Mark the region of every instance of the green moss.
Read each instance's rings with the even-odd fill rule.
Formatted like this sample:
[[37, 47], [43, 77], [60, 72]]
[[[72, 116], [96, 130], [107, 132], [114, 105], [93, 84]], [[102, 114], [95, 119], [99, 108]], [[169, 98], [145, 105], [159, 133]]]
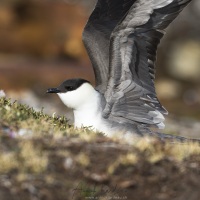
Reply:
[[[68, 122], [65, 117], [51, 117], [43, 113], [43, 111], [38, 112], [31, 108], [26, 105], [18, 104], [17, 102], [13, 102], [9, 99], [4, 98], [0, 98], [0, 117], [1, 123], [2, 123], [13, 126], [21, 126], [26, 124], [29, 125], [40, 125], [46, 122], [50, 122], [50, 124], [56, 127], [59, 127], [60, 130], [65, 130], [68, 126]], [[40, 128], [42, 128], [41, 125]]]
[[32, 136], [38, 136], [51, 135], [56, 137], [61, 136], [68, 136], [72, 135], [75, 136], [79, 136], [84, 140], [90, 141], [93, 138], [97, 135], [94, 131], [90, 130], [89, 128], [75, 129], [71, 126], [68, 124], [68, 120], [63, 116], [54, 116], [56, 115], [51, 116], [47, 115], [42, 111], [38, 112], [31, 108], [26, 105], [23, 105], [16, 102], [13, 102], [9, 99], [4, 98], [0, 98], [0, 126], [6, 126], [15, 131], [17, 131], [21, 129], [25, 130], [25, 132], [30, 133], [31, 131], [33, 132]]

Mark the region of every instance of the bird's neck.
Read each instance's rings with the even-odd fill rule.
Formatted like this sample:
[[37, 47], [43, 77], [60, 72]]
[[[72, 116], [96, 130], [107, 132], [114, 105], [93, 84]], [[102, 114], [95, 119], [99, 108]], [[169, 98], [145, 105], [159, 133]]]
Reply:
[[93, 128], [98, 131], [98, 127], [100, 122], [102, 118], [102, 110], [100, 102], [101, 98], [100, 99], [100, 94], [96, 91], [89, 97], [88, 97], [87, 101], [84, 101], [84, 103], [80, 105], [80, 106], [73, 110], [74, 112], [74, 125], [79, 128], [82, 127], [88, 127], [88, 126]]

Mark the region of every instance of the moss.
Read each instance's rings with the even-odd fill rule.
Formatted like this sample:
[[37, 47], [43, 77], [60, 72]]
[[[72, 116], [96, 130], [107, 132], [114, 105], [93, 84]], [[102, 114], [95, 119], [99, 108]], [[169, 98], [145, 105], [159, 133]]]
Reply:
[[168, 158], [173, 159], [177, 161], [182, 161], [187, 158], [194, 155], [200, 155], [200, 144], [198, 143], [191, 142], [179, 143], [162, 143], [159, 141], [155, 139], [149, 138], [143, 138], [136, 143], [135, 146], [139, 151], [145, 153], [147, 160], [152, 163], [155, 163], [163, 159]]
[[122, 155], [113, 163], [108, 167], [108, 174], [113, 174], [116, 169], [121, 165], [126, 166], [130, 166], [131, 164], [131, 166], [135, 165], [138, 161], [138, 155], [135, 153], [129, 153], [125, 155]]
[[63, 116], [55, 116], [55, 114], [52, 115], [54, 116], [49, 116], [45, 114], [42, 110], [39, 112], [35, 111], [34, 109], [27, 106], [28, 105], [23, 105], [16, 102], [13, 102], [9, 99], [4, 98], [0, 98], [0, 126], [5, 126], [9, 127], [12, 131], [18, 132], [20, 129], [27, 130], [24, 132], [33, 132], [32, 136], [38, 136], [51, 135], [56, 137], [69, 136], [80, 136], [81, 139], [88, 141], [90, 141], [95, 138], [97, 134], [89, 128], [75, 129], [71, 126], [68, 124], [68, 120]]
[[19, 145], [20, 151], [18, 156], [21, 163], [21, 166], [24, 168], [21, 170], [26, 171], [30, 171], [33, 173], [39, 173], [43, 172], [46, 169], [48, 162], [47, 154], [46, 156], [45, 153], [38, 149], [34, 147], [33, 143], [30, 141], [22, 141]]
[[80, 154], [76, 156], [76, 161], [84, 167], [87, 167], [90, 163], [90, 159], [86, 154], [82, 153], [80, 153]]
[[[132, 143], [127, 143], [122, 138], [106, 139], [103, 134], [94, 132], [91, 128], [86, 128], [76, 129], [68, 124], [68, 120], [63, 116], [49, 116], [43, 113], [43, 111], [37, 112], [32, 108], [18, 103], [5, 98], [0, 98], [0, 141], [2, 148], [0, 147], [0, 173], [6, 173], [13, 170], [17, 170], [22, 173], [28, 172], [35, 173], [40, 173], [45, 170], [48, 165], [49, 160], [49, 156], [44, 147], [46, 145], [50, 149], [55, 149], [59, 148], [56, 141], [61, 141], [67, 138], [73, 143], [78, 144], [85, 142], [85, 144], [95, 143], [101, 136], [100, 143], [111, 142], [117, 146], [124, 145], [130, 149], [125, 155], [118, 155], [116, 159], [109, 164], [107, 173], [112, 175], [116, 168], [121, 165], [125, 166], [133, 166], [139, 162], [140, 162], [141, 155], [148, 162], [153, 164], [158, 162], [167, 158], [181, 162], [194, 155], [200, 155], [200, 146], [196, 143], [186, 143], [182, 144], [178, 143], [174, 144], [168, 143], [162, 143], [156, 139], [150, 138], [135, 139]], [[80, 152], [74, 156], [75, 161], [85, 168], [93, 164], [87, 152]], [[67, 148], [56, 151], [56, 156], [64, 159], [69, 156], [74, 157]], [[18, 137], [9, 141], [9, 136], [7, 136], [7, 132], [16, 133]], [[26, 135], [21, 138], [20, 134]], [[36, 138], [40, 143], [35, 142]]]
[[19, 163], [20, 162], [16, 161], [16, 156], [14, 152], [10, 152], [8, 153], [0, 153], [0, 173], [6, 173], [10, 171], [19, 167]]
[[16, 150], [15, 151], [9, 150], [7, 152], [3, 151], [0, 151], [0, 164], [1, 162], [0, 169], [0, 173], [7, 173], [11, 171], [16, 170], [19, 172], [42, 173], [46, 168], [48, 163], [48, 159], [44, 152], [41, 151], [41, 150], [34, 147], [32, 142], [30, 141], [23, 141], [18, 143]]
[[[9, 99], [4, 98], [0, 98], [0, 117], [1, 123], [3, 123], [6, 125], [20, 127], [20, 126], [24, 128], [26, 127], [30, 127], [30, 125], [34, 125], [33, 126], [41, 129], [46, 128], [48, 128], [46, 121], [52, 125], [56, 127], [55, 128], [59, 127], [60, 130], [65, 130], [69, 126], [65, 117], [51, 117], [43, 113], [43, 111], [38, 112], [31, 108], [26, 105], [18, 104], [17, 102], [13, 102]], [[43, 125], [45, 126], [40, 126]]]
[[180, 144], [173, 145], [173, 146], [169, 144], [167, 145], [170, 150], [170, 154], [175, 157], [175, 159], [179, 161], [184, 161], [182, 160], [189, 158], [187, 157], [195, 156], [199, 156], [200, 154], [200, 144], [198, 143], [182, 143], [184, 144], [178, 143]]

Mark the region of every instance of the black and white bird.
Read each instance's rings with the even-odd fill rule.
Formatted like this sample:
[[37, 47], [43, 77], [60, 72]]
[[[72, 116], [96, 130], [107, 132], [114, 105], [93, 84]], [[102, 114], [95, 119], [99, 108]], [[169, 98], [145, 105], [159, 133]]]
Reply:
[[168, 113], [160, 103], [157, 97], [154, 84], [155, 74], [156, 51], [159, 43], [164, 34], [164, 30], [178, 15], [182, 10], [191, 0], [98, 0], [97, 4], [88, 21], [83, 33], [83, 40], [94, 69], [96, 81], [96, 87], [94, 88], [89, 81], [78, 78], [64, 81], [59, 87], [48, 89], [47, 93], [57, 93], [60, 98], [66, 106], [73, 109], [75, 122], [74, 123], [75, 127], [92, 127], [97, 131], [103, 132], [109, 136], [117, 132], [142, 135], [149, 132], [151, 126], [155, 126], [159, 128], [164, 128], [164, 115]]

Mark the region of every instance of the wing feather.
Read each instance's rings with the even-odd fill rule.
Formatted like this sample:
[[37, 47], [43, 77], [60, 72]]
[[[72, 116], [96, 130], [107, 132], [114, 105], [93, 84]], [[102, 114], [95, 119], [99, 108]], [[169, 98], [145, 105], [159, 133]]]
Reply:
[[88, 22], [85, 27], [83, 33], [83, 42], [85, 46], [93, 66], [96, 82], [96, 87], [100, 93], [104, 93], [109, 79], [109, 58], [110, 54], [109, 53], [110, 37], [112, 32], [119, 22], [126, 14], [132, 5], [136, 0], [98, 0], [94, 10], [89, 18]]
[[167, 114], [167, 111], [162, 106], [157, 98], [154, 84], [155, 72], [156, 51], [159, 43], [164, 34], [164, 30], [175, 18], [181, 11], [191, 0], [138, 0], [133, 4], [132, 4], [124, 17], [113, 30], [110, 36], [109, 57], [109, 67], [110, 69], [108, 85], [105, 94], [106, 104], [103, 115], [106, 118], [122, 123], [129, 123], [138, 122], [150, 125], [156, 125], [159, 127], [163, 126], [163, 122], [164, 118], [162, 114]]

